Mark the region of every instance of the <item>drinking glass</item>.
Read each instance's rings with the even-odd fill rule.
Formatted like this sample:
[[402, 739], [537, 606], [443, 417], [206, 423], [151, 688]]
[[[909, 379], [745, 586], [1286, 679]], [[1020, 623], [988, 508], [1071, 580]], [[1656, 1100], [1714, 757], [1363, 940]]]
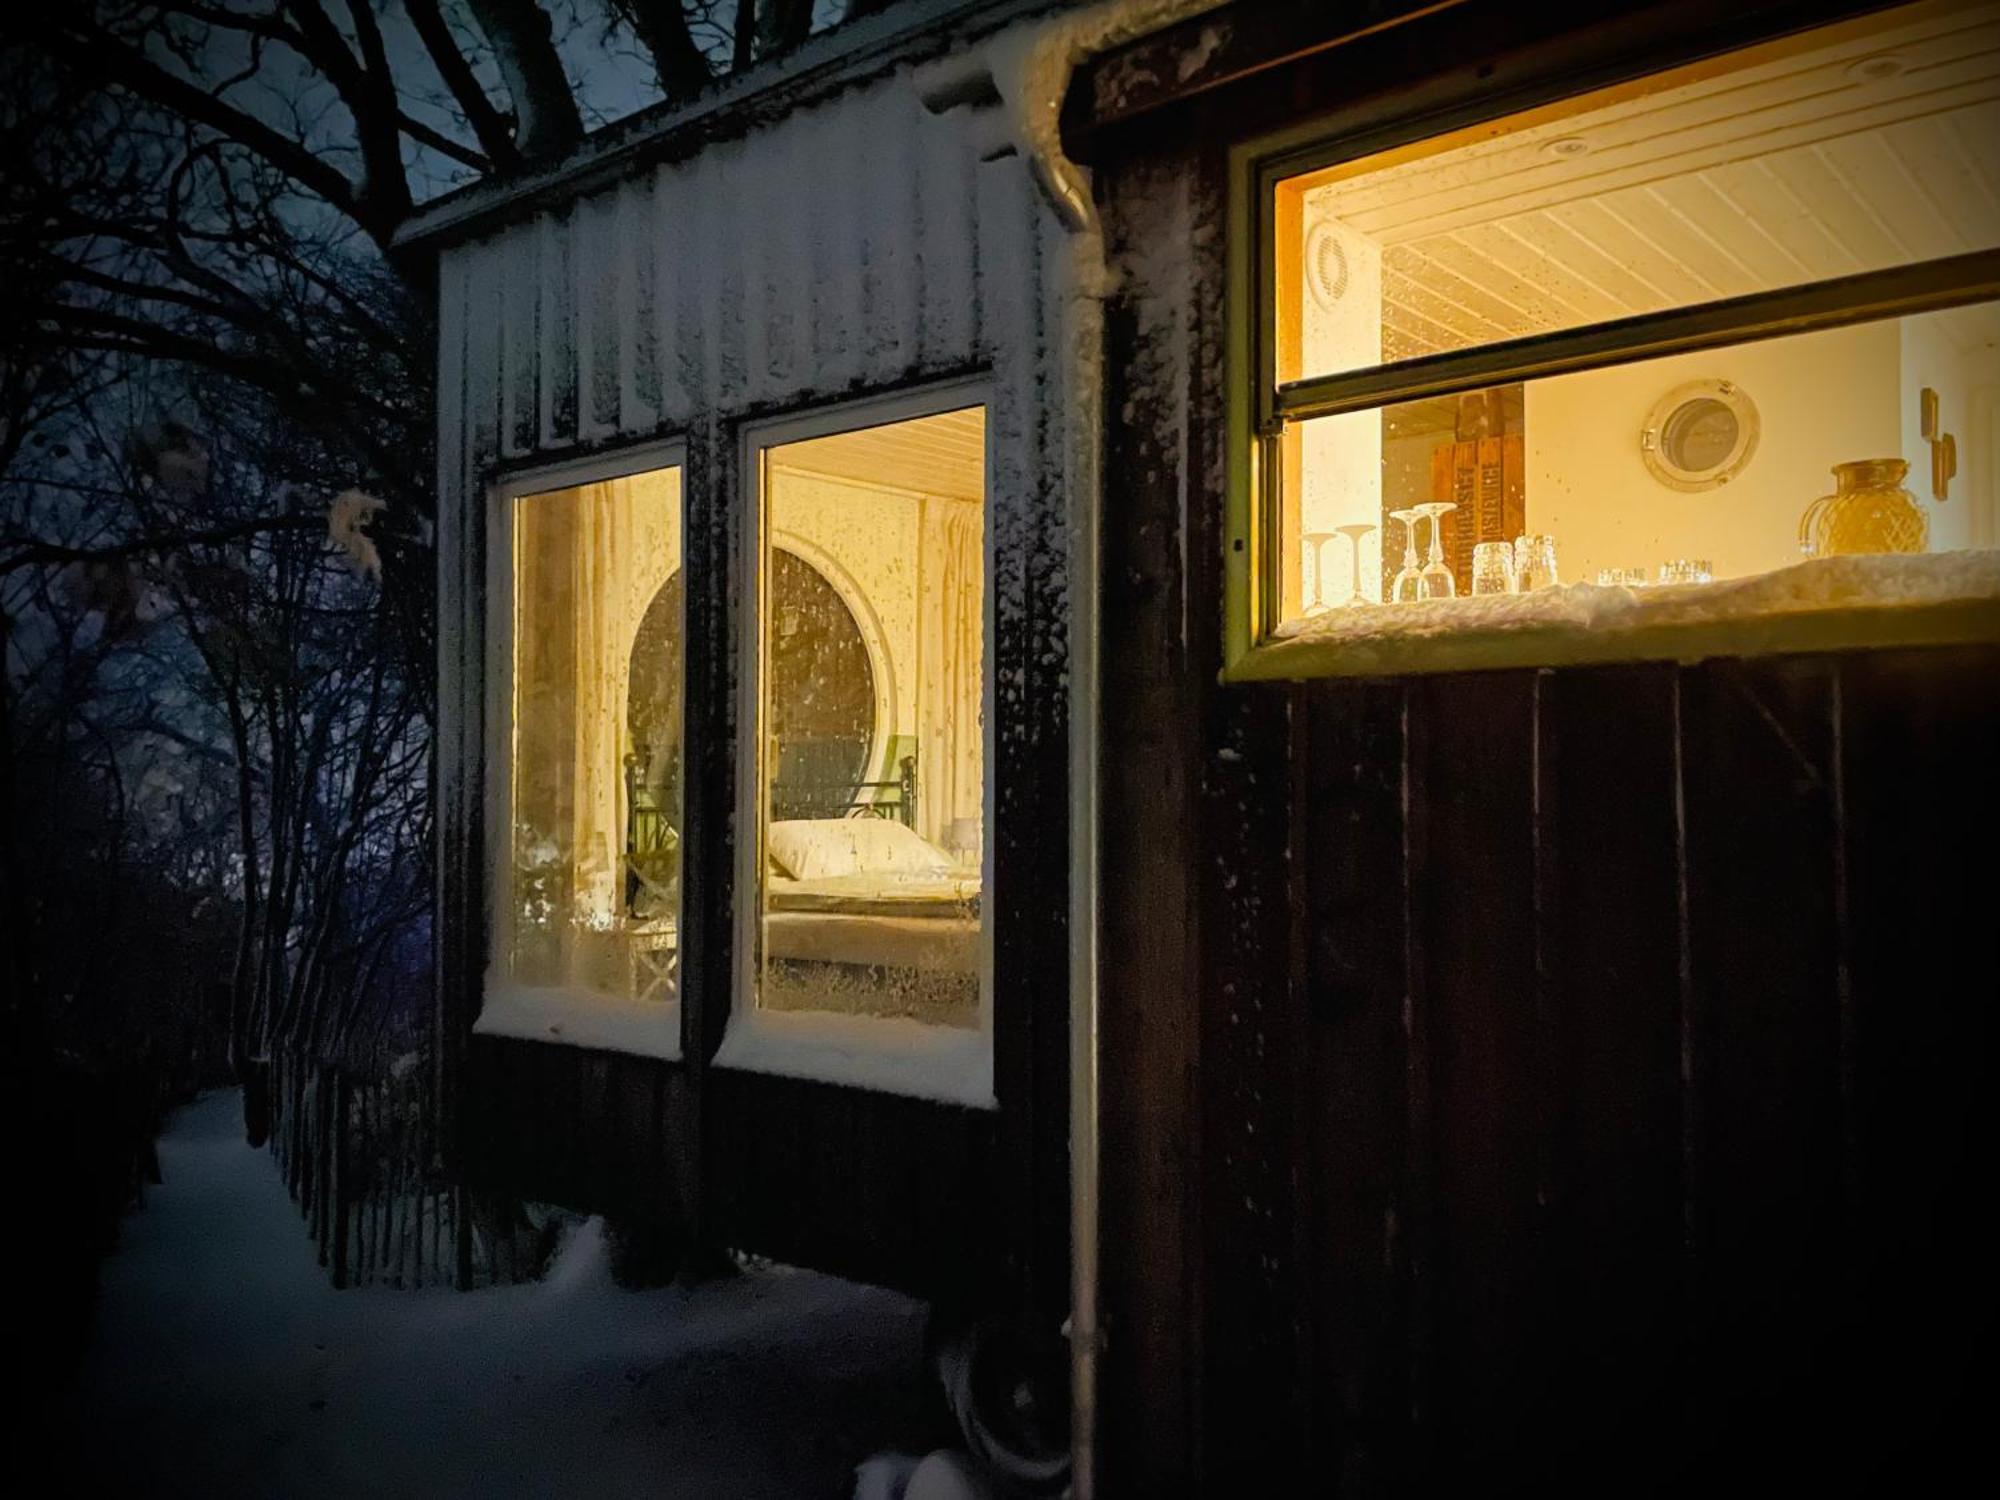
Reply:
[[1345, 603], [1348, 608], [1371, 602], [1362, 592], [1359, 558], [1359, 543], [1364, 536], [1377, 529], [1376, 523], [1349, 523], [1336, 528], [1336, 532], [1350, 540], [1352, 591]]
[[1554, 538], [1546, 534], [1524, 534], [1516, 538], [1514, 550], [1515, 560], [1516, 590], [1524, 593], [1559, 583]]
[[1659, 581], [1662, 585], [1707, 583], [1714, 581], [1710, 560], [1682, 558], [1669, 560], [1661, 564], [1658, 574]]
[[1325, 600], [1323, 585], [1324, 579], [1324, 545], [1339, 533], [1332, 531], [1302, 534], [1302, 543], [1312, 548], [1313, 565], [1313, 584], [1310, 602], [1304, 606], [1302, 613], [1308, 616], [1314, 616], [1328, 612], [1332, 608]]
[[1421, 575], [1415, 537], [1414, 524], [1420, 508], [1406, 508], [1389, 512], [1391, 518], [1403, 524], [1405, 536], [1405, 546], [1402, 565], [1391, 581], [1390, 598], [1395, 602], [1412, 602], [1421, 597]]
[[1413, 507], [1416, 515], [1430, 519], [1431, 535], [1428, 559], [1420, 574], [1420, 598], [1449, 598], [1455, 596], [1456, 586], [1454, 574], [1444, 559], [1441, 537], [1441, 516], [1458, 508], [1455, 502], [1429, 502]]
[[1473, 595], [1500, 594], [1513, 592], [1513, 546], [1504, 540], [1476, 543], [1473, 551], [1471, 585]]

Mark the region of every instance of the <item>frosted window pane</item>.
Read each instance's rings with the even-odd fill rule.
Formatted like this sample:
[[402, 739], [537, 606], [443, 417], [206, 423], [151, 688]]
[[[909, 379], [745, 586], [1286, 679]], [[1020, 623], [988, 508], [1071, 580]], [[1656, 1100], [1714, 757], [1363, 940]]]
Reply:
[[681, 472], [670, 468], [520, 499], [514, 508], [514, 666], [510, 894], [505, 915], [509, 976], [519, 984], [667, 1004], [678, 998], [682, 687]]
[[766, 1010], [902, 1018], [967, 1030], [982, 1025], [982, 867], [986, 772], [982, 705], [985, 668], [984, 410], [968, 409], [765, 449], [760, 691], [763, 864], [757, 1004]]

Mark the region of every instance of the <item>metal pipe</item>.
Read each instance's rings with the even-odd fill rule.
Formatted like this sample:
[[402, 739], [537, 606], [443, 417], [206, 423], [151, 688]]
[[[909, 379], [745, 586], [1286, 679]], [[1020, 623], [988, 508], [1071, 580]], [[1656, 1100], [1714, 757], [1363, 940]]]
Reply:
[[1099, 53], [1220, 6], [1224, 0], [1107, 0], [1099, 5], [999, 32], [973, 53], [960, 52], [919, 69], [915, 82], [928, 107], [937, 112], [968, 106], [988, 143], [982, 157], [1020, 153], [1068, 238], [1056, 327], [1069, 568], [1069, 755], [1070, 899], [1069, 1030], [1070, 1222], [1071, 1497], [1095, 1500], [1099, 1355], [1100, 994], [1098, 973], [1100, 709], [1099, 524], [1103, 426], [1103, 306], [1110, 275], [1087, 170], [1062, 152], [1059, 113], [1076, 66]]

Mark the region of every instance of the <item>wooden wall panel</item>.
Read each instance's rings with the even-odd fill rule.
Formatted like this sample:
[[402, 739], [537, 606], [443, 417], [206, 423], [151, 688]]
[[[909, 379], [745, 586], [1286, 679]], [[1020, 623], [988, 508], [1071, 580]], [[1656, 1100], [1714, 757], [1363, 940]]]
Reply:
[[1409, 871], [1413, 984], [1412, 1042], [1427, 1058], [1409, 1103], [1427, 1137], [1430, 1173], [1413, 1182], [1407, 1206], [1417, 1279], [1418, 1361], [1413, 1399], [1427, 1439], [1421, 1456], [1439, 1461], [1442, 1477], [1510, 1467], [1533, 1430], [1525, 1419], [1543, 1395], [1541, 1251], [1544, 1235], [1547, 1052], [1535, 972], [1534, 789], [1535, 673], [1427, 679], [1411, 686]]
[[1824, 1314], [1843, 1247], [1840, 1216], [1839, 990], [1834, 827], [1833, 666], [1823, 658], [1750, 663], [1716, 661], [1681, 677], [1680, 744], [1685, 848], [1688, 1038], [1687, 1204], [1692, 1301], [1689, 1324], [1704, 1379], [1692, 1415], [1698, 1430], [1712, 1432], [1729, 1421], [1768, 1422], [1781, 1415], [1771, 1409], [1807, 1386], [1828, 1329]]
[[1001, 1205], [988, 1189], [998, 1168], [998, 1120], [993, 1114], [771, 1076], [714, 1069], [706, 1080], [710, 1174], [705, 1186], [711, 1235], [717, 1243], [927, 1294], [992, 1298], [995, 1275], [1013, 1242]]
[[[1101, 714], [1106, 775], [1101, 786], [1101, 861], [1119, 884], [1100, 921], [1102, 1175], [1100, 1227], [1106, 1340], [1100, 1385], [1117, 1398], [1101, 1412], [1106, 1493], [1168, 1495], [1193, 1466], [1196, 1425], [1188, 1408], [1201, 1324], [1195, 1137], [1201, 1027], [1198, 1008], [1157, 998], [1194, 994], [1197, 982], [1195, 902], [1201, 879], [1196, 821], [1200, 760], [1192, 742], [1206, 665], [1184, 625], [1188, 566], [1201, 566], [1182, 546], [1183, 474], [1200, 439], [1198, 424], [1183, 420], [1113, 425], [1107, 435], [1105, 472], [1121, 476], [1101, 521], [1104, 555]], [[1137, 386], [1158, 370], [1171, 382], [1194, 326], [1192, 236], [1176, 234], [1155, 241], [1180, 253], [1153, 261], [1153, 274], [1107, 308], [1107, 342], [1120, 380]], [[1119, 179], [1115, 191], [1136, 204], [1177, 204], [1184, 215], [1196, 187], [1183, 173], [1141, 172]], [[1148, 405], [1179, 413], [1171, 390]]]
[[1677, 668], [1656, 664], [1547, 674], [1542, 680], [1538, 758], [1538, 860], [1546, 872], [1538, 902], [1542, 971], [1553, 1008], [1547, 1272], [1554, 1286], [1548, 1354], [1554, 1442], [1563, 1460], [1610, 1463], [1640, 1448], [1667, 1451], [1679, 1436], [1684, 1227], [1681, 1062], [1682, 979], [1675, 714]]
[[1399, 683], [1327, 685], [1306, 692], [1308, 727], [1301, 755], [1321, 772], [1300, 807], [1307, 1029], [1300, 1152], [1302, 1263], [1316, 1267], [1321, 1296], [1308, 1296], [1307, 1449], [1309, 1468], [1334, 1484], [1369, 1492], [1409, 1469], [1415, 1347], [1410, 1272], [1412, 1222], [1405, 1206], [1413, 1140], [1411, 1113], [1412, 1022], [1410, 889], [1404, 877], [1408, 787], [1405, 747], [1410, 693]]
[[1104, 972], [1105, 1477], [1111, 1493], [1302, 1493], [1405, 1496], [1471, 1484], [1505, 1494], [1596, 1486], [1663, 1494], [1724, 1480], [1840, 1492], [1940, 1473], [1977, 1427], [1974, 1359], [1995, 1307], [1975, 1219], [1994, 1132], [1982, 1103], [2000, 955], [1993, 863], [2000, 844], [2000, 646], [1438, 676], [1399, 682], [1220, 685], [1220, 481], [1212, 462], [1223, 375], [1208, 338], [1221, 322], [1200, 194], [1216, 172], [1214, 140], [1162, 127], [1098, 179], [1120, 291], [1109, 309], [1106, 601]]

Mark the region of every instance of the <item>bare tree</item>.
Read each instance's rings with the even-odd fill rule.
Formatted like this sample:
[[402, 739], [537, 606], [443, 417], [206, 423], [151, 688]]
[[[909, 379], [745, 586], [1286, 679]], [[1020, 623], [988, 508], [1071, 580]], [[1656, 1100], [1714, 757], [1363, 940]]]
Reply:
[[[414, 1035], [429, 910], [429, 765], [435, 657], [431, 531], [434, 350], [428, 265], [395, 254], [395, 235], [417, 204], [444, 188], [561, 157], [598, 121], [647, 99], [593, 97], [593, 66], [632, 54], [651, 98], [689, 99], [727, 73], [797, 44], [835, 7], [791, 0], [74, 0], [7, 7], [0, 17], [0, 820], [0, 938], [11, 1043], [34, 1031], [42, 1055], [119, 1036], [201, 1035], [226, 1023], [229, 1054], [254, 1095], [270, 1054], [344, 1057]], [[375, 497], [367, 572], [327, 543], [329, 503], [350, 489]], [[171, 1003], [144, 1007], [152, 972], [177, 974]]]

